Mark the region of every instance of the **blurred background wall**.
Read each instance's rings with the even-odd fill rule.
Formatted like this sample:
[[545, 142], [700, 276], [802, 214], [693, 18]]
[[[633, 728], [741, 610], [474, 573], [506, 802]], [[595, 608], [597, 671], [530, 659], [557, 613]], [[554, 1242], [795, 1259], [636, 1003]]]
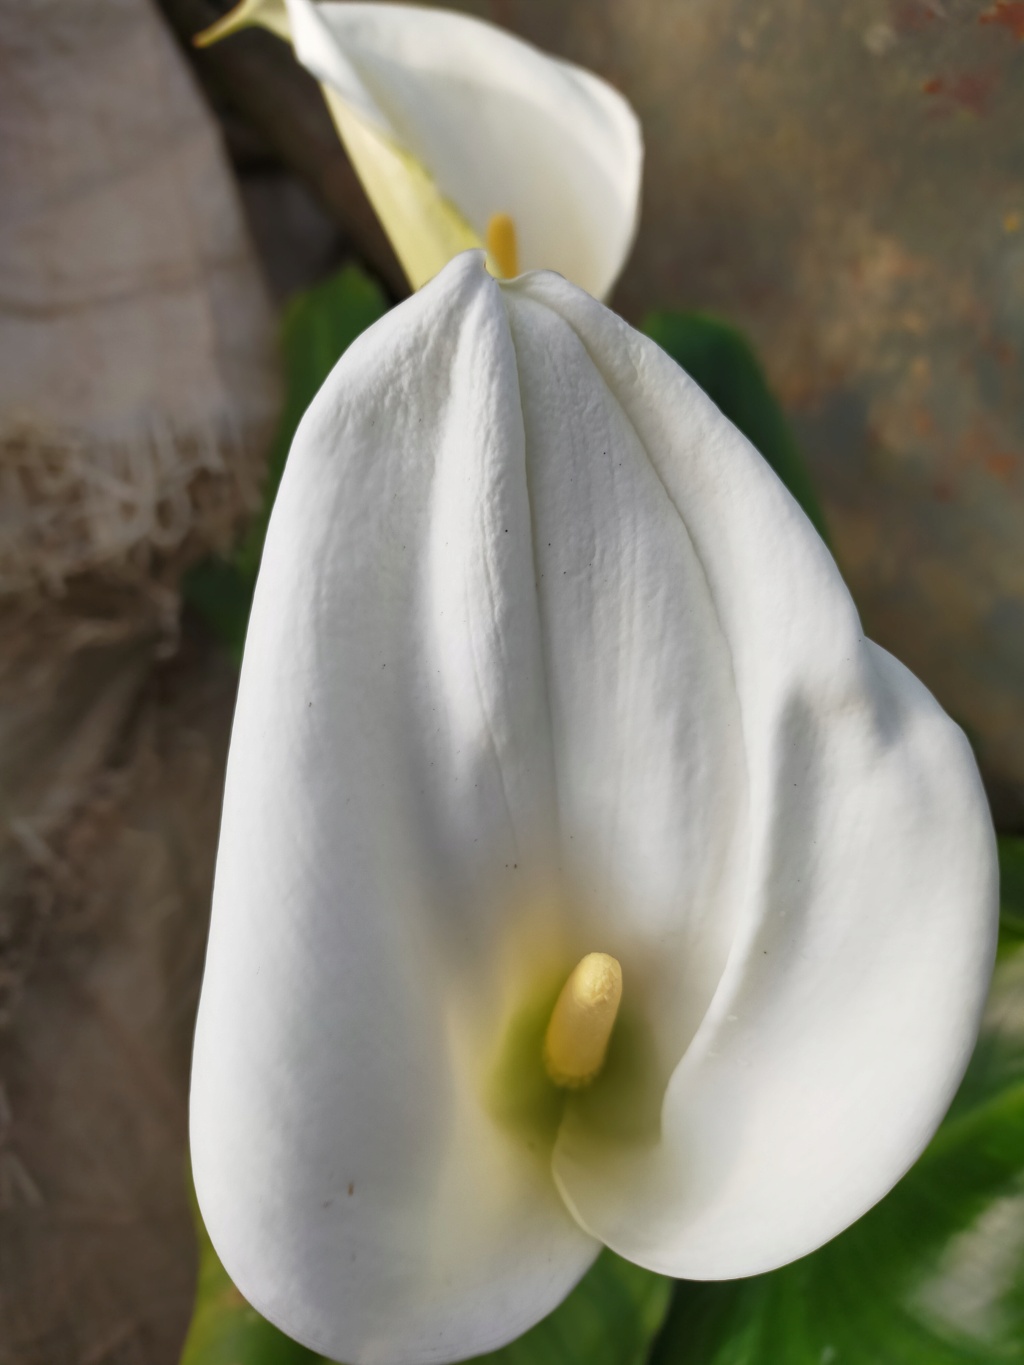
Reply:
[[1004, 0], [847, 0], [841, 6], [796, 0], [494, 0], [472, 8], [547, 47], [602, 72], [628, 94], [643, 121], [647, 153], [641, 233], [615, 301], [631, 320], [653, 307], [678, 306], [711, 310], [740, 324], [753, 339], [806, 453], [867, 632], [920, 675], [973, 737], [999, 820], [1024, 825], [1024, 4]]

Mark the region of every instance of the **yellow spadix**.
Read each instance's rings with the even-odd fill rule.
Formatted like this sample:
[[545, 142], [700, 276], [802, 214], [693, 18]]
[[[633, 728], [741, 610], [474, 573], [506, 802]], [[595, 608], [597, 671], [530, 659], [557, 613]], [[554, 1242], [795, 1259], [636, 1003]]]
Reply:
[[547, 1073], [557, 1085], [572, 1088], [582, 1087], [594, 1080], [603, 1066], [620, 1005], [622, 992], [622, 973], [619, 961], [607, 954], [595, 951], [581, 959], [562, 988], [553, 1010], [544, 1040], [543, 1057]]
[[514, 221], [508, 213], [496, 213], [489, 220], [486, 233], [486, 248], [492, 264], [499, 278], [511, 279], [519, 274], [518, 255], [518, 240]]

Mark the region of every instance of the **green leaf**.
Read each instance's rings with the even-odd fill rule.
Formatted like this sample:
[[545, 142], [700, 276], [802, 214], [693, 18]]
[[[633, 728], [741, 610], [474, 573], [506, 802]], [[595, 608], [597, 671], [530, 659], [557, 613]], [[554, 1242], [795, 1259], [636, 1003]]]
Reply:
[[773, 396], [752, 347], [739, 331], [721, 320], [698, 313], [663, 311], [648, 314], [641, 328], [694, 379], [718, 407], [763, 455], [828, 544], [827, 526], [808, 471], [779, 404]]
[[[925, 1154], [889, 1195], [854, 1226], [812, 1255], [770, 1274], [725, 1283], [679, 1283], [665, 1328], [652, 1353], [652, 1365], [994, 1365], [1024, 1362], [1024, 944], [1007, 941], [1000, 956], [980, 1041], [954, 1104]], [[1012, 841], [1011, 861], [1020, 857], [1020, 841]]]
[[182, 587], [184, 601], [198, 613], [218, 640], [226, 646], [237, 663], [241, 660], [256, 575], [243, 571], [233, 562], [217, 557], [211, 557], [197, 563], [185, 576]]
[[355, 266], [348, 266], [331, 278], [292, 299], [282, 322], [282, 343], [286, 381], [285, 402], [270, 457], [262, 507], [231, 559], [211, 558], [197, 565], [185, 578], [183, 592], [186, 602], [201, 615], [213, 632], [240, 660], [251, 603], [269, 518], [295, 432], [304, 413], [343, 352], [365, 330], [388, 310], [387, 300], [377, 284]]
[[1000, 836], [998, 841], [1001, 879], [1001, 925], [1004, 936], [1016, 938], [1024, 937], [1024, 837]]

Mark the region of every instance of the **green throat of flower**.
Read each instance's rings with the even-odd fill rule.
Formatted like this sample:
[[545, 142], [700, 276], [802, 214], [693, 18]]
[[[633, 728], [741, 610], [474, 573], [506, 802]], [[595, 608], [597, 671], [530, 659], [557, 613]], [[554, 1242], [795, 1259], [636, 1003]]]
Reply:
[[623, 995], [623, 973], [618, 960], [604, 953], [588, 953], [568, 974], [565, 966], [554, 980], [546, 974], [521, 996], [521, 1003], [506, 1023], [486, 1075], [486, 1105], [494, 1120], [525, 1138], [529, 1147], [539, 1152], [549, 1150], [568, 1111], [598, 1140], [616, 1143], [651, 1142], [657, 1136], [665, 1077], [658, 1069], [652, 1031], [638, 1002]]

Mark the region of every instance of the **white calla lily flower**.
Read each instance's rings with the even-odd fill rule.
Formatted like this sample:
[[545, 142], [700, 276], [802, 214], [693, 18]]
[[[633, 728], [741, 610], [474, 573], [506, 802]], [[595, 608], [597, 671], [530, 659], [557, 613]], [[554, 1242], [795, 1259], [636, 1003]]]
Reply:
[[992, 963], [996, 921], [995, 839], [966, 739], [909, 671], [867, 639], [830, 554], [771, 470], [690, 379], [653, 344], [562, 278], [542, 272], [502, 285], [471, 252], [361, 337], [343, 357], [300, 425], [272, 517], [246, 648], [229, 763], [210, 943], [195, 1046], [191, 1143], [198, 1198], [215, 1247], [246, 1298], [296, 1339], [351, 1365], [454, 1361], [507, 1343], [557, 1305], [605, 1244], [638, 1264], [682, 1278], [743, 1277], [800, 1257], [840, 1231], [882, 1196], [920, 1153], [949, 1102], [972, 1048]]
[[492, 271], [506, 278], [538, 267], [556, 270], [597, 297], [607, 296], [620, 272], [636, 232], [643, 152], [639, 123], [629, 103], [608, 84], [582, 68], [551, 57], [510, 34], [480, 20], [451, 11], [393, 3], [319, 3], [308, 0], [246, 0], [196, 40], [202, 46], [250, 24], [260, 24], [292, 42], [298, 59], [320, 82], [338, 132], [413, 288], [419, 288], [461, 250], [486, 246]]

